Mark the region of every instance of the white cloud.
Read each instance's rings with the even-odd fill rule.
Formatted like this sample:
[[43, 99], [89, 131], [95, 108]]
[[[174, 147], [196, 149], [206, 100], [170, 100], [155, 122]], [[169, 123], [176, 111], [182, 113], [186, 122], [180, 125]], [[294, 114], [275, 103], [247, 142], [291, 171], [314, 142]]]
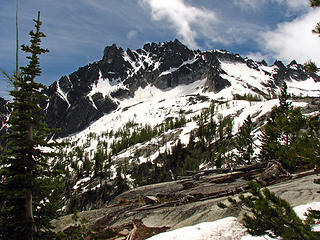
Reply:
[[308, 6], [309, 0], [273, 0], [280, 3], [285, 3], [290, 7], [294, 9], [298, 10], [307, 6]]
[[128, 40], [132, 40], [132, 39], [137, 37], [138, 33], [136, 30], [130, 30], [127, 34], [127, 38]]
[[320, 38], [316, 35], [311, 32], [315, 26], [318, 21], [320, 21], [320, 9], [315, 9], [290, 22], [280, 23], [274, 31], [269, 31], [265, 33], [261, 34], [260, 45], [264, 46], [265, 52], [270, 52], [274, 57], [284, 61], [288, 62], [294, 59], [301, 63], [303, 63], [311, 59], [316, 62], [320, 64]]
[[234, 0], [234, 2], [235, 4], [240, 6], [244, 8], [251, 8], [255, 9], [258, 5], [259, 4], [260, 4], [264, 1], [262, 0]]
[[234, 0], [234, 2], [235, 4], [244, 8], [256, 9], [266, 3], [273, 3], [284, 4], [288, 6], [290, 8], [286, 10], [291, 10], [300, 11], [307, 7], [309, 2], [308, 0]]
[[195, 40], [201, 35], [206, 35], [206, 30], [209, 26], [218, 21], [216, 14], [212, 11], [188, 5], [182, 0], [139, 0], [140, 4], [145, 7], [151, 7], [152, 13], [152, 19], [156, 21], [166, 21], [170, 24], [169, 27], [175, 30], [177, 34], [189, 47], [194, 48], [199, 48]]
[[264, 60], [269, 64], [271, 64], [270, 60], [271, 61], [273, 60], [271, 56], [267, 54], [265, 54], [265, 55], [259, 52], [250, 52], [246, 54], [246, 57], [253, 60], [257, 61], [261, 61]]

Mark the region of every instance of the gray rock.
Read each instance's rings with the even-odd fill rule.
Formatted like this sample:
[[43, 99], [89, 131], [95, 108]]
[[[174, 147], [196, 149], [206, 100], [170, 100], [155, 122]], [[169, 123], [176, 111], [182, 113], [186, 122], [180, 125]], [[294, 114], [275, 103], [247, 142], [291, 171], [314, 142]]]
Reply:
[[144, 200], [146, 204], [155, 204], [160, 202], [158, 198], [153, 196], [144, 196], [143, 200]]
[[[145, 225], [152, 227], [168, 226], [172, 229], [193, 225], [203, 222], [211, 221], [230, 216], [241, 217], [242, 212], [229, 209], [221, 209], [216, 206], [217, 202], [227, 202], [227, 196], [219, 198], [190, 202], [181, 205], [177, 204], [170, 205], [162, 204], [162, 207], [155, 208], [156, 204], [151, 208], [143, 208], [143, 204], [135, 203], [123, 206], [110, 205], [104, 208], [96, 210], [81, 212], [78, 216], [85, 217], [92, 223], [99, 221], [103, 222], [109, 226], [117, 226], [128, 223], [134, 218], [141, 219]], [[312, 182], [317, 177], [314, 175], [310, 175], [301, 178], [293, 179], [270, 186], [268, 188], [282, 198], [288, 201], [294, 206], [304, 204], [311, 202], [320, 201], [320, 194], [316, 193], [320, 187]], [[164, 194], [182, 193], [186, 196], [194, 196], [195, 193], [200, 192], [205, 193], [213, 190], [224, 189], [228, 187], [237, 186], [239, 182], [223, 184], [205, 184], [197, 189], [189, 190], [183, 190], [182, 185], [176, 182], [156, 184], [139, 188], [123, 194], [121, 196], [133, 199], [143, 196], [143, 192], [148, 196], [152, 191], [156, 196], [157, 189]], [[61, 218], [55, 225], [58, 231], [72, 224], [71, 215]], [[231, 197], [238, 197], [236, 194]]]
[[119, 234], [125, 236], [126, 236], [131, 232], [127, 229], [124, 229], [117, 234]]

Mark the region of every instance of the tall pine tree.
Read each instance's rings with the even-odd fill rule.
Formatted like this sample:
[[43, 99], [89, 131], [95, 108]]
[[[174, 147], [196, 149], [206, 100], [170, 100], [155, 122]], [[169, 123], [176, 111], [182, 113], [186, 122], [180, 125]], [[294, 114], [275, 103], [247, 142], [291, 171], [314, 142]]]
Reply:
[[48, 159], [57, 155], [51, 150], [58, 145], [55, 142], [47, 141], [47, 137], [49, 132], [45, 124], [42, 110], [39, 104], [45, 97], [42, 92], [45, 86], [35, 82], [35, 78], [41, 75], [41, 70], [38, 56], [49, 51], [40, 47], [41, 39], [46, 36], [40, 31], [41, 22], [40, 19], [40, 12], [38, 12], [38, 17], [35, 21], [35, 30], [29, 33], [31, 38], [30, 45], [22, 45], [22, 50], [28, 54], [27, 58], [29, 62], [27, 66], [21, 68], [21, 72], [15, 80], [14, 85], [15, 89], [10, 92], [13, 100], [10, 104], [12, 113], [7, 123], [9, 127], [7, 137], [7, 148], [1, 157], [0, 166], [0, 235], [0, 239], [12, 239], [16, 240], [25, 239], [31, 240], [36, 239], [49, 239], [49, 235], [51, 231], [50, 221], [57, 216], [57, 207], [55, 203], [57, 200], [55, 193], [59, 190], [54, 181], [55, 177], [48, 164]]

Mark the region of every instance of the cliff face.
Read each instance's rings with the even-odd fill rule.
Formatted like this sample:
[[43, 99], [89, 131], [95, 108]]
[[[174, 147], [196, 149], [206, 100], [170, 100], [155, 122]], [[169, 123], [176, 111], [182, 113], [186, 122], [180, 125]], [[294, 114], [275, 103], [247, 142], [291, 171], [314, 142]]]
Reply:
[[105, 48], [103, 57], [101, 60], [80, 68], [68, 76], [64, 76], [50, 86], [46, 93], [50, 98], [50, 102], [42, 104], [46, 111], [46, 119], [50, 128], [62, 128], [58, 136], [63, 137], [81, 131], [91, 123], [103, 116], [116, 110], [122, 100], [133, 97], [137, 89], [146, 87], [150, 85], [162, 90], [174, 88], [180, 85], [189, 84], [202, 79], [207, 79], [202, 91], [209, 91], [217, 93], [233, 84], [228, 79], [229, 74], [221, 66], [221, 62], [245, 65], [249, 69], [263, 72], [265, 76], [269, 76], [269, 80], [263, 83], [267, 88], [274, 89], [282, 85], [283, 81], [297, 80], [303, 81], [311, 77], [316, 81], [320, 80], [319, 76], [307, 72], [304, 67], [293, 61], [287, 66], [277, 60], [272, 67], [267, 68], [265, 62], [256, 62], [252, 60], [243, 58], [237, 54], [232, 54], [225, 51], [212, 50], [203, 52], [190, 50], [177, 40], [171, 42], [146, 44], [142, 49], [134, 50], [118, 48], [115, 44]]

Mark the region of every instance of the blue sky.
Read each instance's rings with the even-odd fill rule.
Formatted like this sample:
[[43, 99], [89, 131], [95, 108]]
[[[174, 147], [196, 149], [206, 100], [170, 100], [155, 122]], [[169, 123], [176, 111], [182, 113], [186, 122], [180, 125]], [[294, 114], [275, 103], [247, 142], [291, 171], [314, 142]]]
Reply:
[[[28, 43], [29, 38], [28, 33], [33, 27], [32, 19], [36, 17], [37, 11], [40, 10], [43, 23], [42, 31], [48, 36], [43, 39], [42, 46], [49, 49], [51, 53], [41, 56], [41, 64], [43, 73], [39, 81], [48, 85], [62, 76], [66, 75], [91, 62], [101, 60], [105, 46], [115, 43], [124, 49], [138, 49], [148, 42], [158, 42], [169, 41], [177, 38], [192, 49], [208, 50], [213, 49], [222, 49], [258, 60], [264, 59], [271, 65], [276, 58], [288, 64], [293, 58], [302, 64], [311, 58], [320, 64], [320, 38], [310, 32], [320, 19], [320, 9], [310, 9], [308, 0], [155, 0], [19, 0], [19, 11], [20, 43]], [[12, 74], [15, 68], [15, 14], [16, 0], [0, 0], [0, 69]], [[6, 97], [8, 85], [5, 81], [1, 81], [0, 96]], [[21, 52], [20, 57], [21, 66], [25, 63], [24, 56]]]

